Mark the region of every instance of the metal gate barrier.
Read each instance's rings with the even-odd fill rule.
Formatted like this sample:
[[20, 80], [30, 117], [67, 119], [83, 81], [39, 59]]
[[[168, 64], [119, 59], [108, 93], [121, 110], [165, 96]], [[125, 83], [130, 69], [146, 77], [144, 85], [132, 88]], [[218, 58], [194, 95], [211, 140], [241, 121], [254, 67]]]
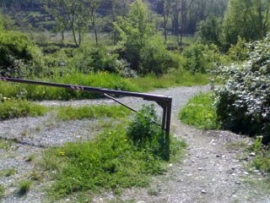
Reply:
[[94, 93], [98, 93], [122, 105], [131, 110], [136, 112], [137, 111], [124, 104], [115, 98], [110, 95], [111, 94], [122, 96], [127, 96], [138, 97], [148, 101], [153, 101], [157, 103], [163, 110], [162, 120], [162, 124], [160, 125], [162, 129], [166, 134], [165, 143], [166, 146], [164, 146], [166, 150], [167, 154], [167, 158], [169, 161], [170, 149], [170, 131], [171, 115], [172, 101], [172, 97], [165, 96], [159, 95], [142, 93], [123, 91], [109, 89], [96, 87], [82, 86], [81, 85], [63, 84], [47, 82], [28, 80], [13, 78], [0, 77], [1, 82], [2, 81], [30, 84], [35, 85], [39, 85], [65, 88], [75, 90], [86, 91]]

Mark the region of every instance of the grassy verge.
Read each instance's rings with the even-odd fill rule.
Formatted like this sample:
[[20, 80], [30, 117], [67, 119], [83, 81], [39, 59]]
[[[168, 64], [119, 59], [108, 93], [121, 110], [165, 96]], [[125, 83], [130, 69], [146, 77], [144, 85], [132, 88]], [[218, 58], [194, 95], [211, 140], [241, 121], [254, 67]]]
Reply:
[[[31, 100], [67, 100], [76, 98], [77, 99], [88, 99], [99, 98], [103, 96], [97, 93], [93, 93], [82, 91], [76, 91], [69, 89], [63, 88], [49, 87], [38, 85], [31, 85], [14, 83], [0, 82], [0, 95], [2, 94], [3, 96], [13, 98], [25, 98]], [[51, 78], [35, 78], [32, 80], [41, 80], [47, 82], [54, 82], [64, 84], [74, 84], [86, 86], [98, 87], [131, 91], [138, 91], [138, 88], [134, 85], [127, 79], [122, 78], [119, 76], [113, 74], [109, 74], [104, 72], [105, 73], [88, 74], [88, 75], [77, 73], [72, 74], [61, 77], [55, 76]]]
[[214, 103], [214, 97], [212, 93], [208, 93], [206, 94], [200, 94], [192, 98], [188, 103], [179, 113], [179, 119], [183, 122], [189, 125], [192, 125], [198, 128], [203, 129], [218, 129], [220, 125], [219, 124], [217, 120], [217, 117], [215, 109], [213, 105]]
[[[65, 84], [74, 84], [86, 86], [96, 87], [137, 92], [143, 92], [152, 90], [156, 88], [168, 88], [166, 87], [185, 85], [185, 86], [198, 85], [204, 84], [208, 83], [208, 76], [203, 74], [199, 74], [193, 75], [185, 71], [180, 70], [176, 70], [172, 72], [159, 78], [152, 76], [148, 76], [140, 78], [123, 78], [117, 75], [104, 72], [97, 73], [93, 74], [84, 74], [78, 73], [68, 74], [61, 77], [59, 76], [54, 76], [50, 78], [35, 78], [32, 80], [40, 80], [48, 82], [53, 82]], [[0, 80], [0, 95], [11, 98], [25, 98], [31, 100], [58, 100], [81, 99], [88, 99], [99, 98], [103, 96], [97, 93], [93, 93], [81, 91], [76, 91], [68, 89], [63, 88], [49, 87], [37, 85], [31, 85], [14, 83], [2, 82]]]
[[[138, 146], [138, 143], [134, 143], [127, 134], [127, 120], [124, 116], [119, 125], [115, 125], [105, 129], [91, 142], [86, 142], [68, 143], [61, 147], [53, 148], [46, 150], [40, 165], [44, 170], [51, 174], [51, 178], [55, 181], [53, 185], [49, 190], [49, 196], [54, 200], [68, 196], [77, 196], [88, 194], [94, 195], [104, 191], [112, 191], [118, 194], [123, 188], [138, 187], [145, 187], [149, 185], [152, 176], [162, 174], [166, 171], [168, 162], [159, 157], [150, 147], [152, 143], [147, 144], [147, 148]], [[171, 161], [178, 157], [186, 146], [184, 142], [171, 138]], [[157, 125], [151, 124], [153, 128], [160, 129]], [[132, 129], [137, 128], [134, 122]], [[88, 197], [87, 201], [90, 202], [92, 197]], [[145, 125], [145, 123], [138, 125], [140, 126]], [[145, 127], [148, 129], [149, 125]], [[140, 134], [141, 137], [145, 136]]]

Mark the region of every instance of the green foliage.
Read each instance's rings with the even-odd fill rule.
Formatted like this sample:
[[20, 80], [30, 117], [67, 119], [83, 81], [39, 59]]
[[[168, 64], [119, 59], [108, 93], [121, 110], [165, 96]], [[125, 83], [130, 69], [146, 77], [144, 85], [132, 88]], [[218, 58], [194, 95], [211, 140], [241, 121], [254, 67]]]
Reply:
[[2, 102], [0, 102], [0, 120], [4, 120], [9, 119], [21, 117], [32, 116], [39, 116], [43, 115], [47, 112], [47, 108], [46, 107], [35, 104], [31, 104], [30, 102], [23, 100], [16, 100], [10, 99], [12, 100], [6, 100]]
[[114, 119], [121, 118], [127, 116], [130, 112], [131, 111], [121, 106], [112, 106], [100, 105], [94, 106], [90, 105], [92, 106], [74, 107], [70, 106], [57, 108], [57, 117], [63, 120], [69, 120], [89, 118], [96, 118], [101, 117], [116, 118]]
[[251, 0], [247, 1], [239, 0], [230, 0], [228, 6], [227, 11], [224, 18], [222, 26], [223, 28], [222, 35], [223, 41], [223, 45], [226, 51], [232, 45], [237, 43], [238, 36], [248, 41], [252, 41], [256, 40], [263, 39], [268, 31], [270, 26], [269, 17], [269, 10], [270, 6], [269, 1], [259, 0]]
[[32, 184], [32, 181], [28, 180], [23, 180], [19, 182], [18, 185], [18, 194], [21, 196], [26, 195], [26, 193], [28, 193]]
[[94, 142], [80, 143], [70, 143], [58, 149], [52, 149], [54, 153], [51, 159], [55, 157], [61, 159], [64, 164], [55, 175], [55, 183], [51, 191], [55, 197], [60, 197], [75, 192], [82, 192], [88, 190], [95, 192], [105, 189], [117, 190], [122, 188], [145, 186], [149, 184], [149, 175], [162, 173], [163, 170], [160, 162], [155, 159], [151, 154], [148, 154], [143, 151], [134, 151], [133, 147], [128, 141], [123, 130], [118, 129], [118, 130], [108, 132], [105, 134], [97, 138]]
[[119, 48], [120, 56], [127, 60], [130, 64], [130, 68], [136, 71], [140, 74], [144, 75], [151, 72], [159, 75], [166, 72], [168, 68], [172, 65], [173, 61], [167, 51], [165, 46], [162, 42], [162, 38], [157, 34], [153, 24], [150, 20], [150, 15], [146, 5], [140, 0], [136, 0], [131, 4], [129, 13], [126, 18], [122, 17], [118, 19], [118, 22], [114, 24], [115, 28], [119, 34], [121, 39], [118, 44]]
[[183, 64], [184, 68], [192, 73], [206, 73], [213, 69], [215, 66], [215, 64], [219, 64], [221, 61], [220, 54], [216, 46], [214, 45], [193, 44], [183, 50], [183, 55], [186, 59], [185, 63]]
[[220, 67], [218, 74], [226, 83], [225, 85], [218, 89], [216, 93], [217, 97], [216, 103], [218, 119], [222, 123], [222, 127], [239, 133], [247, 134], [252, 136], [257, 135], [264, 135], [264, 141], [266, 142], [270, 141], [270, 126], [269, 122], [270, 116], [270, 85], [270, 76], [269, 78], [270, 71], [269, 66], [270, 53], [270, 49], [268, 45], [270, 41], [269, 36], [262, 41], [257, 41], [250, 45], [249, 57], [248, 60], [241, 65], [237, 65], [233, 64], [228, 67]]
[[23, 70], [23, 66], [30, 63], [36, 56], [37, 58], [38, 51], [37, 47], [35, 47], [25, 34], [17, 32], [11, 31], [3, 31], [5, 32], [0, 32], [0, 74], [6, 76], [17, 76], [21, 77], [24, 76]]
[[221, 23], [222, 23], [220, 18], [213, 16], [209, 16], [211, 17], [207, 17], [206, 20], [200, 22], [198, 26], [198, 30], [196, 34], [198, 38], [198, 41], [203, 44], [214, 44], [220, 47], [221, 43], [220, 39], [221, 33]]
[[251, 151], [254, 152], [255, 152], [255, 156], [252, 161], [251, 166], [252, 166], [264, 173], [269, 173], [270, 171], [270, 152], [269, 148], [266, 148], [262, 143], [262, 136], [258, 136], [253, 144], [250, 148]]
[[79, 71], [83, 73], [89, 73], [93, 72], [106, 71], [112, 73], [119, 73], [121, 67], [119, 64], [118, 56], [115, 54], [109, 52], [106, 48], [102, 46], [94, 47], [87, 45], [86, 46], [82, 45], [79, 49], [76, 50], [74, 54], [74, 58], [72, 60], [72, 66], [77, 68], [76, 69]]
[[143, 106], [143, 108], [137, 113], [135, 118], [134, 119], [129, 125], [127, 129], [127, 135], [128, 137], [132, 142], [134, 146], [140, 148], [140, 149], [144, 149], [149, 153], [162, 158], [165, 159], [169, 152], [167, 151], [166, 146], [166, 141], [165, 134], [157, 124], [159, 122], [155, 111], [153, 106]]
[[231, 60], [236, 62], [239, 61], [244, 61], [248, 59], [248, 55], [249, 49], [248, 45], [245, 40], [240, 37], [239, 36], [237, 42], [234, 46], [233, 44], [228, 51], [228, 56], [229, 56]]
[[[55, 181], [49, 192], [53, 200], [66, 196], [72, 193], [83, 193], [87, 191], [91, 191], [91, 193], [97, 193], [101, 191], [108, 190], [119, 192], [122, 188], [139, 187], [143, 187], [149, 185], [152, 175], [157, 175], [163, 173], [165, 169], [164, 162], [157, 156], [150, 152], [155, 151], [150, 149], [150, 144], [147, 148], [135, 146], [130, 140], [130, 137], [126, 134], [126, 130], [124, 126], [125, 122], [120, 125], [113, 126], [115, 130], [105, 129], [104, 132], [96, 136], [93, 141], [87, 142], [67, 143], [61, 147], [48, 149], [44, 153], [43, 161], [39, 164], [45, 169], [43, 170], [54, 171], [51, 176]], [[174, 158], [186, 147], [185, 143], [172, 139], [171, 142], [171, 153]], [[156, 125], [153, 131], [158, 132], [158, 128]], [[148, 128], [143, 129], [148, 131]]]
[[[51, 100], [55, 100], [82, 99], [86, 99], [101, 98], [102, 96], [101, 94], [82, 91], [76, 91], [68, 89], [33, 85], [19, 84], [0, 82], [0, 94], [4, 95], [11, 98], [16, 97], [24, 98], [34, 100], [45, 100], [43, 99]], [[43, 78], [43, 81], [53, 82], [67, 84], [75, 84], [95, 87], [99, 87], [113, 89], [131, 91], [138, 91], [138, 87], [132, 84], [130, 80], [122, 78], [115, 74], [111, 74], [104, 72], [99, 72], [99, 73], [84, 75], [86, 74], [78, 73], [68, 74], [63, 77], [59, 76], [54, 76], [51, 78]]]
[[220, 125], [218, 121], [217, 120], [216, 110], [214, 106], [214, 100], [215, 102], [214, 96], [211, 92], [206, 94], [200, 94], [192, 98], [188, 103], [179, 113], [179, 117], [182, 122], [188, 124], [188, 125], [192, 125], [198, 128], [205, 129], [219, 129]]

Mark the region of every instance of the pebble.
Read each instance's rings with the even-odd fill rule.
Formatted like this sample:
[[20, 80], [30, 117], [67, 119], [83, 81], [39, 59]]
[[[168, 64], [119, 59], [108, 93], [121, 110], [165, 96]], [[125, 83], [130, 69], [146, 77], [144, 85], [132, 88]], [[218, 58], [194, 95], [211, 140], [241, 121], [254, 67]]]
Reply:
[[257, 154], [254, 152], [252, 152], [248, 155], [251, 156], [255, 156]]
[[203, 194], [204, 194], [208, 193], [204, 190], [201, 190], [202, 195]]

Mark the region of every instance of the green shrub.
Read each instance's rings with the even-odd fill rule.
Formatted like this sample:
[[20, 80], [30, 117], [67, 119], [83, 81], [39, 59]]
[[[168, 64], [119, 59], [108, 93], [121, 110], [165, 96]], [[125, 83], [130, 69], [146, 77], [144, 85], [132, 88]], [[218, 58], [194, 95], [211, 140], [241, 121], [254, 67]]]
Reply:
[[238, 133], [247, 134], [251, 136], [258, 135], [264, 135], [264, 142], [270, 141], [270, 84], [270, 49], [268, 45], [270, 41], [269, 36], [265, 40], [254, 42], [250, 47], [249, 56], [248, 60], [241, 65], [236, 65], [234, 64], [228, 67], [220, 67], [219, 74], [227, 83], [216, 91], [217, 98], [216, 103], [218, 119], [221, 122], [224, 129], [228, 129]]
[[96, 47], [92, 47], [88, 45], [83, 45], [74, 52], [74, 56], [72, 60], [72, 66], [76, 67], [76, 71], [77, 70], [82, 73], [101, 72], [108, 71], [106, 72], [113, 73], [119, 73], [118, 55], [111, 52], [104, 47], [102, 46]]
[[237, 42], [234, 46], [233, 44], [228, 51], [228, 55], [232, 61], [236, 61], [234, 62], [241, 61], [239, 62], [244, 61], [248, 59], [248, 55], [249, 49], [248, 45], [245, 40], [240, 37], [239, 36]]
[[33, 61], [34, 61], [34, 58], [38, 56], [39, 51], [37, 47], [29, 40], [27, 36], [22, 33], [11, 31], [2, 31], [4, 32], [0, 32], [0, 75], [5, 76], [13, 76], [22, 77], [26, 74], [22, 72], [25, 70], [23, 68], [24, 64], [28, 64]]
[[219, 124], [217, 121], [216, 108], [215, 110], [214, 103], [215, 99], [213, 94], [212, 93], [208, 93], [206, 94], [200, 94], [192, 98], [187, 104], [179, 113], [179, 117], [181, 121], [189, 125], [192, 125], [199, 128], [204, 129], [217, 129], [219, 128]]
[[169, 153], [166, 148], [167, 145], [166, 140], [165, 133], [161, 128], [161, 127], [157, 125], [158, 121], [158, 119], [155, 111], [153, 106], [143, 106], [143, 108], [137, 113], [135, 118], [134, 119], [129, 125], [127, 129], [127, 134], [128, 138], [132, 141], [133, 145], [141, 149], [144, 149], [149, 153], [162, 158], [165, 159], [166, 157]]
[[215, 68], [215, 64], [219, 64], [222, 62], [221, 57], [219, 51], [215, 45], [214, 45], [193, 44], [183, 50], [183, 55], [186, 59], [183, 65], [185, 69], [191, 72], [192, 73], [206, 73]]
[[220, 47], [221, 45], [220, 36], [221, 32], [221, 28], [222, 20], [219, 18], [215, 16], [210, 16], [206, 18], [206, 20], [201, 21], [198, 26], [198, 31], [196, 34], [200, 43], [207, 44], [214, 44]]

